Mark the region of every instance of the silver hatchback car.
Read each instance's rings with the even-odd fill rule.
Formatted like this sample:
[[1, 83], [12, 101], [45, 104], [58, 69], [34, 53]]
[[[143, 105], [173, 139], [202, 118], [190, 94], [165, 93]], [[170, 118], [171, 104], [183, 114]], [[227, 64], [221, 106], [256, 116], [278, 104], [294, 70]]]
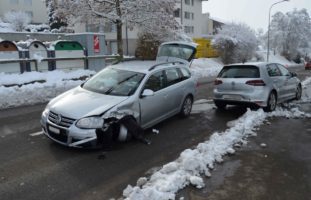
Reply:
[[278, 103], [280, 103], [294, 99], [301, 99], [302, 90], [301, 83], [296, 74], [288, 71], [283, 65], [276, 63], [246, 63], [244, 64], [236, 64], [224, 66], [215, 81], [214, 96], [214, 103], [218, 108], [223, 109], [228, 105], [258, 106], [263, 108], [266, 111], [273, 111]]
[[[146, 64], [146, 62], [128, 62], [111, 66], [104, 69], [83, 84], [60, 95], [49, 102], [42, 115], [41, 122], [45, 135], [56, 142], [68, 146], [79, 147], [89, 145], [96, 144], [96, 129], [102, 127], [113, 118], [117, 118], [121, 116], [128, 115], [132, 116], [139, 125], [143, 128], [148, 128], [170, 117], [179, 113], [184, 116], [188, 116], [190, 114], [196, 89], [196, 80], [192, 77], [188, 68], [184, 63], [176, 62], [169, 62], [157, 64]], [[124, 140], [124, 133], [122, 133], [123, 137], [120, 133], [119, 140]], [[124, 127], [119, 131], [124, 131]]]

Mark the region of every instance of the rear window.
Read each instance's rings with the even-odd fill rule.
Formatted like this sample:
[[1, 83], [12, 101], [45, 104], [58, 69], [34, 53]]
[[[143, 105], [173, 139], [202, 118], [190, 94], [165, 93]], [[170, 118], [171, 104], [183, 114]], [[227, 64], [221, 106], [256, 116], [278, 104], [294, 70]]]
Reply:
[[260, 77], [259, 68], [255, 66], [248, 66], [242, 65], [244, 66], [225, 66], [221, 71], [218, 76], [220, 78], [258, 78]]

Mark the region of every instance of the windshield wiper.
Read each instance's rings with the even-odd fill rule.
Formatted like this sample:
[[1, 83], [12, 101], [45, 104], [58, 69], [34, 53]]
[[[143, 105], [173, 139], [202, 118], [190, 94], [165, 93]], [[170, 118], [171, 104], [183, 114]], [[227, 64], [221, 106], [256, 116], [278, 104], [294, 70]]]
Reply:
[[139, 74], [135, 74], [133, 75], [132, 75], [119, 82], [114, 86], [111, 87], [106, 91], [103, 93], [107, 95], [111, 93], [116, 87], [117, 86], [129, 80], [138, 75]]

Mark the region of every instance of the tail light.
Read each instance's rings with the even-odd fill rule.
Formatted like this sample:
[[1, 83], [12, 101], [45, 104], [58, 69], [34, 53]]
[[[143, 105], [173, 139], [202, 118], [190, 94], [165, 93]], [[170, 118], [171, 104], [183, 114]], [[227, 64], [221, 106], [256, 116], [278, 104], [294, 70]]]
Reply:
[[221, 80], [217, 79], [214, 81], [214, 85], [219, 85], [223, 83]]
[[266, 85], [264, 81], [262, 80], [250, 80], [246, 82], [246, 84], [254, 86], [265, 86]]

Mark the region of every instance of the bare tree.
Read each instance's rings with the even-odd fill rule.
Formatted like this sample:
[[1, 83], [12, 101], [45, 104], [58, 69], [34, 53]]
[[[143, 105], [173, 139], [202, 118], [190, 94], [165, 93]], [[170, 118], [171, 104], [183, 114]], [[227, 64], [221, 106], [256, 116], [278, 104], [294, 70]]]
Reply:
[[118, 50], [118, 54], [123, 57], [122, 27], [125, 22], [130, 29], [136, 27], [151, 31], [153, 27], [158, 26], [160, 29], [166, 27], [170, 27], [177, 28], [178, 26], [173, 15], [174, 8], [175, 4], [175, 0], [63, 0], [63, 3], [60, 5], [63, 12], [68, 14], [75, 19], [83, 22], [91, 19], [94, 21], [99, 21], [104, 19], [105, 21], [110, 22], [116, 25], [117, 35]]

